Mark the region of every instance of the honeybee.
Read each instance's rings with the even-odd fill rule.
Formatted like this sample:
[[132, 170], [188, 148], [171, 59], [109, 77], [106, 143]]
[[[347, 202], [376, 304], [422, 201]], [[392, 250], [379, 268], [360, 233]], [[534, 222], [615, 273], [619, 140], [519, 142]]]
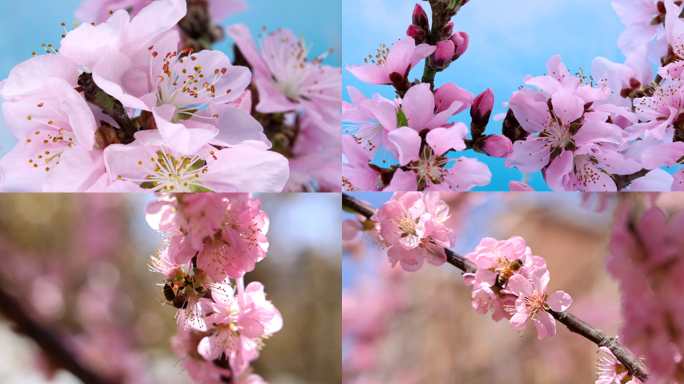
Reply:
[[512, 261], [506, 266], [502, 270], [497, 277], [497, 283], [501, 288], [506, 284], [511, 276], [516, 272], [520, 270], [523, 266], [523, 260], [517, 259]]
[[184, 293], [178, 294], [179, 287], [174, 284], [174, 286], [168, 285], [170, 284], [165, 284], [163, 288], [163, 293], [166, 301], [171, 303], [176, 308], [185, 308], [186, 304], [187, 295]]

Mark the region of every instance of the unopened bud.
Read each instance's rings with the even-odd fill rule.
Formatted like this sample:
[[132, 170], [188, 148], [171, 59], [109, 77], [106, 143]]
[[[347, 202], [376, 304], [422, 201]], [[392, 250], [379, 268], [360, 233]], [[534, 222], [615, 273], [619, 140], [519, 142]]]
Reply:
[[437, 66], [443, 66], [453, 59], [455, 47], [453, 42], [449, 40], [445, 40], [438, 43], [434, 52], [432, 56], [432, 62]]
[[473, 123], [478, 126], [486, 126], [488, 122], [493, 108], [494, 100], [494, 95], [492, 90], [489, 88], [480, 94], [475, 98], [471, 107], [470, 113]]
[[413, 12], [412, 19], [412, 23], [417, 26], [425, 30], [429, 30], [429, 22], [428, 17], [426, 13], [422, 7], [417, 3]]
[[407, 32], [407, 36], [411, 37], [415, 40], [415, 44], [417, 45], [422, 44], [426, 42], [426, 33], [424, 30], [413, 24], [411, 24], [408, 28], [406, 34]]
[[484, 142], [482, 149], [490, 156], [497, 158], [507, 157], [513, 151], [513, 146], [511, 140], [505, 136], [497, 134], [487, 136]]
[[455, 47], [455, 52], [452, 60], [455, 60], [465, 53], [468, 47], [469, 41], [469, 35], [465, 32], [458, 32], [451, 35], [450, 39], [453, 43]]
[[451, 36], [453, 32], [454, 24], [453, 22], [449, 22], [444, 28], [443, 32], [443, 36], [449, 37]]

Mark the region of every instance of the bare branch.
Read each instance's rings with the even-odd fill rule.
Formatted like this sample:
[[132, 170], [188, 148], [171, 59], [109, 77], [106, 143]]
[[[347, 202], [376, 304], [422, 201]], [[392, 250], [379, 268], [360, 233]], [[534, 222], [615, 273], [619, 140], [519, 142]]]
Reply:
[[61, 343], [52, 333], [35, 322], [25, 313], [17, 301], [0, 288], [0, 313], [7, 319], [14, 323], [16, 332], [27, 336], [35, 341], [49, 359], [54, 366], [67, 370], [86, 384], [115, 384], [117, 383], [99, 376], [81, 365], [71, 351], [64, 347]]

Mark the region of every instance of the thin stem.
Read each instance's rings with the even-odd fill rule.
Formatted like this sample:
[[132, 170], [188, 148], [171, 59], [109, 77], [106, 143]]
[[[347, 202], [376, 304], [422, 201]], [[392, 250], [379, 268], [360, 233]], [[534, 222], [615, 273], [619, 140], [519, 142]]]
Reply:
[[[549, 311], [550, 314], [559, 322], [567, 327], [569, 331], [576, 333], [584, 337], [593, 342], [600, 347], [607, 347], [626, 368], [629, 373], [643, 381], [649, 377], [645, 365], [636, 357], [632, 354], [614, 338], [610, 337], [604, 332], [593, 327], [576, 316], [566, 311], [562, 312]], [[445, 248], [445, 252], [447, 255], [447, 262], [466, 273], [475, 273], [477, 270], [477, 266], [463, 257]], [[347, 194], [343, 193], [343, 199], [342, 203], [344, 208], [355, 211], [369, 219], [374, 214], [375, 210], [368, 207]]]

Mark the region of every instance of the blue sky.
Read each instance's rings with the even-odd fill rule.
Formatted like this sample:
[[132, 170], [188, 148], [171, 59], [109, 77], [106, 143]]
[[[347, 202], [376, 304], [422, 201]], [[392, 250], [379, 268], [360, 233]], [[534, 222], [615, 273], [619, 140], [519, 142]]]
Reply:
[[[341, 31], [341, 0], [246, 0], [251, 8], [245, 12], [229, 17], [222, 23], [223, 27], [236, 23], [245, 23], [256, 37], [261, 31], [262, 27], [266, 26], [268, 32], [281, 28], [290, 28], [298, 35], [303, 34], [308, 45], [312, 45], [312, 56], [322, 54], [330, 48], [334, 48], [334, 53], [327, 58], [325, 63], [337, 66], [341, 65], [342, 36]], [[82, 0], [31, 0], [29, 1], [3, 1], [0, 22], [5, 33], [0, 34], [0, 80], [5, 79], [13, 67], [30, 58], [32, 51], [40, 52], [42, 43], [51, 43], [58, 47], [63, 32], [60, 22], [66, 22], [68, 26], [73, 26], [74, 14]], [[15, 145], [16, 140], [6, 128], [3, 117], [0, 121], [0, 158]], [[216, 45], [214, 49], [220, 49], [232, 56], [232, 41], [228, 38]]]
[[[583, 68], [589, 74], [593, 59], [598, 56], [622, 63], [625, 59], [617, 45], [617, 38], [624, 28], [608, 0], [556, 0], [552, 1], [530, 0], [470, 0], [453, 20], [455, 31], [465, 31], [471, 36], [468, 51], [444, 72], [437, 74], [436, 85], [452, 82], [476, 95], [490, 87], [495, 93], [495, 108], [492, 115], [506, 111], [500, 104], [508, 100], [511, 93], [523, 84], [522, 79], [527, 73], [536, 76], [546, 73], [546, 60], [559, 53], [572, 74]], [[410, 23], [413, 7], [419, 2], [429, 13], [429, 5], [426, 1], [392, 0], [344, 0], [343, 5], [343, 65], [363, 64], [363, 58], [375, 52], [380, 42], [389, 46], [395, 41], [406, 36], [405, 31]], [[489, 166], [493, 176], [491, 184], [472, 190], [508, 190], [508, 181], [513, 180], [522, 181], [523, 174], [514, 168], [506, 170], [503, 159], [494, 159], [467, 150], [465, 156], [478, 158]], [[395, 95], [392, 87], [370, 85], [361, 82], [347, 71], [343, 71], [343, 85], [359, 88], [368, 98], [375, 92], [392, 99]], [[530, 175], [529, 184], [537, 190], [548, 190], [540, 172]], [[491, 121], [485, 133], [500, 133], [501, 124]], [[422, 77], [423, 63], [410, 73], [410, 80]], [[455, 118], [469, 126], [470, 116], [466, 111]], [[345, 100], [350, 101], [345, 89]]]

